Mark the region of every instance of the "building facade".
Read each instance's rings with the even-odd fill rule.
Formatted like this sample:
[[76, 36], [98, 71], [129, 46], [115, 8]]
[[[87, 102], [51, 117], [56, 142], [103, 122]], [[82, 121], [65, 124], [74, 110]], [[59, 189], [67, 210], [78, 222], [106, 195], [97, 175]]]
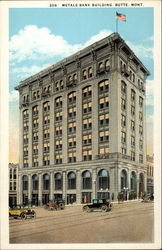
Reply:
[[151, 156], [147, 155], [146, 160], [147, 158], [147, 192], [151, 194], [154, 193], [154, 160], [153, 156]]
[[9, 206], [11, 207], [17, 205], [17, 200], [18, 184], [18, 164], [9, 163]]
[[147, 190], [147, 181], [145, 123], [145, 79], [150, 74], [117, 32], [95, 43], [73, 55], [55, 64], [23, 81], [16, 87], [20, 95], [20, 140], [19, 203], [31, 203], [37, 205], [41, 205], [55, 198], [63, 198], [67, 204], [71, 202], [81, 203], [88, 202], [95, 198], [105, 198], [116, 199], [119, 192], [133, 193], [137, 196]]

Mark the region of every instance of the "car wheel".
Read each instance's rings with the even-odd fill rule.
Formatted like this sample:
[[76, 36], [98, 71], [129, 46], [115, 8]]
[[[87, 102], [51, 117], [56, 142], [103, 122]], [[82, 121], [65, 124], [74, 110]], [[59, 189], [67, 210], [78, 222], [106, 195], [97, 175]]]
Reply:
[[61, 210], [64, 209], [65, 205], [62, 203], [60, 203], [59, 206]]
[[90, 212], [93, 210], [89, 207], [87, 206], [85, 206], [84, 208], [83, 206], [83, 211]]
[[107, 212], [108, 210], [108, 209], [106, 205], [102, 205], [101, 208], [102, 212]]
[[36, 216], [36, 214], [33, 210], [32, 214], [32, 218], [34, 218], [35, 220]]
[[20, 215], [21, 219], [25, 220], [27, 217], [25, 213], [23, 213]]

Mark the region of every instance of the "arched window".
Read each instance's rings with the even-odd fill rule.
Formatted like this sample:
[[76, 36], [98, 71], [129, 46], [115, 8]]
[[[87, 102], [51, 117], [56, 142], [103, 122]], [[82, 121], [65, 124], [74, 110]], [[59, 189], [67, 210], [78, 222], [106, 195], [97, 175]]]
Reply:
[[91, 66], [88, 70], [88, 76], [89, 78], [92, 77], [92, 68]]
[[108, 68], [110, 65], [110, 60], [106, 60], [105, 63], [105, 68]]
[[49, 84], [47, 92], [50, 93], [51, 91], [51, 86]]
[[61, 108], [62, 108], [62, 96], [58, 97], [55, 99], [55, 105], [58, 109], [58, 107]]
[[36, 99], [37, 95], [36, 97], [36, 92], [34, 92], [33, 95], [33, 100], [37, 100]]
[[71, 74], [68, 78], [68, 82], [71, 82], [72, 81], [72, 77]]
[[83, 70], [83, 79], [87, 79], [87, 70]]
[[101, 190], [109, 189], [109, 175], [108, 171], [103, 169], [104, 170], [100, 170], [98, 174], [98, 189]]
[[43, 104], [43, 111], [45, 111], [45, 112], [50, 110], [50, 105], [49, 101], [45, 102]]
[[61, 190], [62, 188], [62, 175], [60, 173], [56, 173], [55, 176], [55, 190]]
[[105, 91], [108, 91], [109, 89], [109, 80], [104, 80], [100, 82], [99, 83], [99, 92], [101, 93]]
[[43, 177], [43, 190], [49, 190], [50, 186], [50, 178], [48, 174], [44, 174]]
[[38, 176], [36, 174], [32, 176], [32, 186], [33, 190], [38, 190]]
[[127, 172], [124, 170], [122, 170], [121, 173], [121, 190], [124, 190], [122, 189], [127, 188]]
[[104, 69], [104, 64], [105, 63], [101, 62], [99, 64], [99, 70], [100, 70]]
[[28, 190], [28, 176], [24, 175], [22, 178], [22, 187], [23, 191]]
[[74, 74], [73, 77], [73, 81], [77, 81], [77, 74]]
[[68, 189], [76, 189], [76, 174], [74, 172], [70, 172], [68, 175]]
[[83, 98], [87, 98], [91, 97], [92, 93], [92, 87], [90, 86], [86, 86], [88, 87], [83, 88], [82, 92], [83, 94]]
[[141, 193], [144, 193], [144, 174], [142, 173], [140, 173], [139, 178], [139, 193], [141, 196]]
[[40, 98], [40, 91], [37, 91], [37, 98]]
[[72, 92], [68, 94], [68, 102], [71, 103], [76, 102], [76, 92]]
[[137, 187], [135, 186], [137, 185], [136, 174], [135, 172], [131, 172], [130, 181], [130, 187], [131, 191], [136, 192]]
[[82, 174], [82, 185], [83, 189], [91, 189], [92, 187], [92, 182], [91, 173], [88, 171], [84, 171]]

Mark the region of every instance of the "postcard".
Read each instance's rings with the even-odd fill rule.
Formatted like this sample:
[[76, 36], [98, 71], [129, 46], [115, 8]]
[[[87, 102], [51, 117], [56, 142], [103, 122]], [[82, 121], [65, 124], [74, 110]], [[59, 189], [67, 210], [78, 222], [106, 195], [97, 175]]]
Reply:
[[161, 19], [161, 1], [80, 1], [51, 1], [9, 0], [0, 2], [1, 24], [1, 82], [0, 86], [1, 144], [1, 196], [0, 200], [1, 212], [1, 249], [161, 249], [161, 224], [159, 219], [161, 215], [161, 117]]

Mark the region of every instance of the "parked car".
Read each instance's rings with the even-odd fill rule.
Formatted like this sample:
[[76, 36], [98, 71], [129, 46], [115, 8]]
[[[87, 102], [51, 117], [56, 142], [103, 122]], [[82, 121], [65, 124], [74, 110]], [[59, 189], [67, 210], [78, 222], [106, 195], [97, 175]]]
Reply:
[[145, 194], [142, 198], [142, 202], [153, 202], [154, 200], [154, 195], [152, 194]]
[[9, 208], [9, 217], [18, 218], [24, 219], [31, 218], [36, 218], [36, 214], [35, 211], [27, 207], [20, 206], [16, 206], [12, 208]]
[[103, 199], [94, 199], [93, 198], [92, 203], [89, 203], [83, 206], [83, 211], [90, 212], [96, 210], [101, 210], [102, 212], [106, 212], [111, 210], [112, 208], [112, 204], [109, 200]]
[[44, 207], [45, 209], [52, 210], [56, 210], [61, 209], [61, 210], [65, 208], [65, 204], [64, 200], [60, 199], [55, 199], [54, 201], [47, 203]]

